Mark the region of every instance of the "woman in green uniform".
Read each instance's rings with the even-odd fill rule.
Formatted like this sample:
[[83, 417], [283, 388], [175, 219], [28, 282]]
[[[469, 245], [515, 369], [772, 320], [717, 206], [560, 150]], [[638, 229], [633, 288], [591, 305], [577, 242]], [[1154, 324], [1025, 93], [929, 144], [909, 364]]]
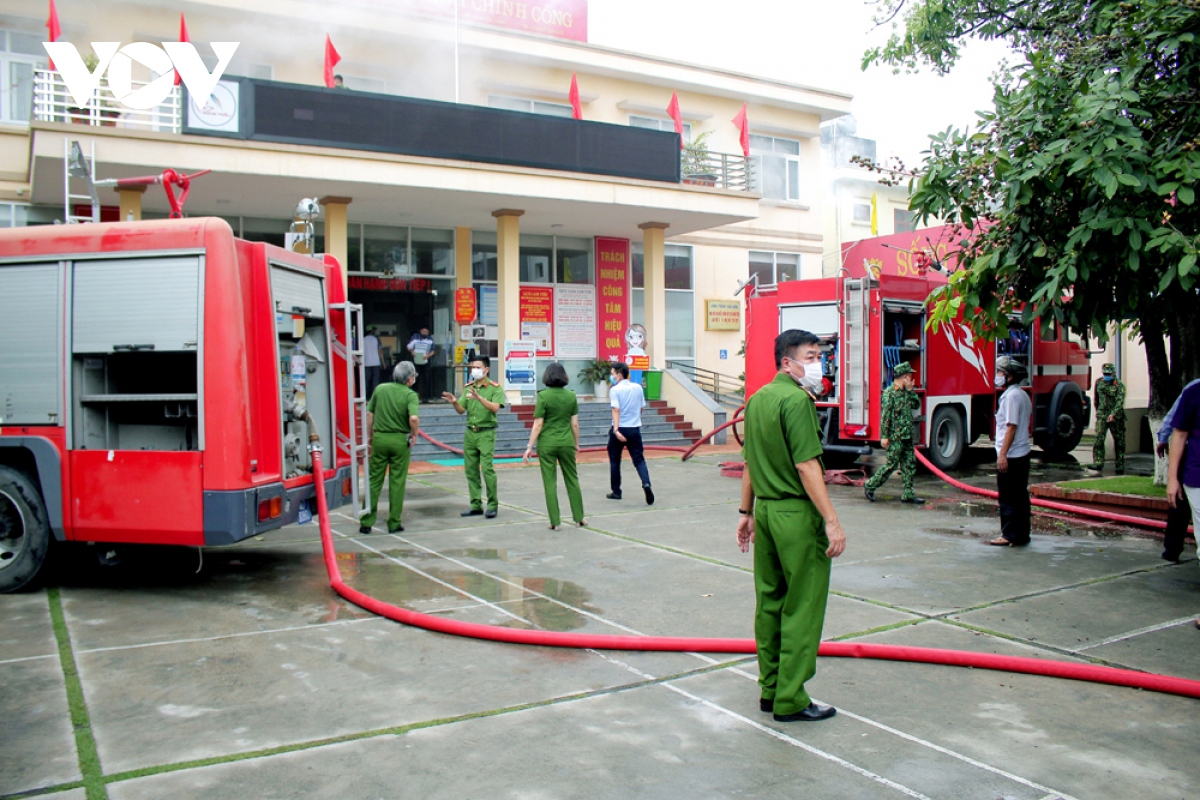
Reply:
[[537, 456], [540, 463], [551, 530], [558, 530], [561, 522], [557, 491], [557, 467], [561, 465], [574, 522], [581, 527], [586, 525], [582, 497], [578, 479], [576, 459], [579, 443], [578, 403], [575, 393], [565, 388], [569, 381], [564, 367], [558, 362], [553, 362], [546, 369], [542, 380], [546, 388], [538, 393], [530, 439], [523, 458], [528, 464], [536, 442]]

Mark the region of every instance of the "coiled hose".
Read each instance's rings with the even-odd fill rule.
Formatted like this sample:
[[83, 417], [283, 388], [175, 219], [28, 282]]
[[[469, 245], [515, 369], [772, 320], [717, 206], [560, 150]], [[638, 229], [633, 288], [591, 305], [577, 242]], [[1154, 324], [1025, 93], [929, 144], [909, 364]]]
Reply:
[[[753, 654], [757, 650], [752, 639], [657, 637], [587, 634], [517, 629], [466, 622], [420, 613], [380, 601], [350, 587], [343, 582], [337, 561], [329, 519], [327, 500], [318, 476], [324, 475], [320, 447], [313, 447], [312, 454], [314, 484], [324, 558], [331, 588], [344, 599], [370, 612], [412, 626], [447, 634], [499, 642], [580, 649], [591, 649]], [[1050, 660], [928, 648], [850, 642], [822, 642], [819, 648], [820, 656], [865, 658], [979, 668], [1095, 682], [1200, 698], [1200, 681], [1115, 668]]]

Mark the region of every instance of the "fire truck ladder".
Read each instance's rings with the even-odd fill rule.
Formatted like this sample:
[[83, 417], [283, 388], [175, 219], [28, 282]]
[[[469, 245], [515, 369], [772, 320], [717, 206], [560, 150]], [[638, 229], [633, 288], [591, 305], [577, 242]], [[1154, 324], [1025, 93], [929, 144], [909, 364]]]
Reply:
[[[363, 305], [347, 303], [330, 304], [332, 309], [344, 311], [345, 327], [343, 334], [346, 347], [347, 381], [349, 400], [349, 437], [338, 434], [338, 447], [350, 453], [352, 502], [357, 517], [361, 518], [369, 512], [369, 488], [370, 484], [367, 436], [367, 397], [359, 392], [366, 392], [363, 338]], [[364, 492], [360, 487], [359, 477], [360, 464], [362, 468], [362, 485], [368, 489]]]
[[[64, 140], [64, 221], [69, 224], [73, 224], [89, 222], [96, 223], [100, 222], [100, 202], [95, 185], [95, 141], [90, 142], [90, 157], [85, 158], [82, 148], [78, 140]], [[71, 194], [71, 178], [82, 179], [86, 182], [88, 194]], [[77, 203], [81, 205], [87, 204], [90, 208], [90, 215], [85, 216], [75, 214], [74, 209]]]
[[846, 425], [866, 425], [868, 420], [868, 409], [867, 330], [869, 322], [869, 282], [865, 279], [845, 279], [843, 287], [843, 301], [846, 344], [845, 357]]

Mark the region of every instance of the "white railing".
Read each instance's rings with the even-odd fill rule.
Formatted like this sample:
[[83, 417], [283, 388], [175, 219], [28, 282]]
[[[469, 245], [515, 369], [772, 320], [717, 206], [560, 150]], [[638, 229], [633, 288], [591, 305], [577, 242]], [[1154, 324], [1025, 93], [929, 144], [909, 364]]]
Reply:
[[[180, 87], [175, 86], [163, 103], [146, 110], [130, 109], [117, 101], [108, 86], [107, 78], [101, 78], [99, 87], [85, 107], [77, 106], [60, 74], [56, 71], [38, 70], [35, 74], [33, 105], [33, 120], [50, 122], [66, 122], [88, 125], [176, 133], [180, 133], [182, 120]], [[134, 81], [132, 86], [136, 90], [147, 83]]]

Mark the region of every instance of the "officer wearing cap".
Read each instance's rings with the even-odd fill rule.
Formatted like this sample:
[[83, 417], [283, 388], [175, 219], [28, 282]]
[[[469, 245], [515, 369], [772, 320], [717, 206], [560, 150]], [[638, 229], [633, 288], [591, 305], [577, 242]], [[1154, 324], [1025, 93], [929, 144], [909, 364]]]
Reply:
[[887, 451], [887, 462], [864, 486], [864, 492], [867, 499], [874, 502], [874, 494], [888, 479], [896, 469], [900, 470], [903, 487], [901, 503], [923, 504], [924, 500], [915, 495], [913, 485], [917, 466], [914, 448], [914, 424], [913, 415], [920, 407], [920, 399], [914, 391], [915, 379], [913, 367], [909, 362], [902, 362], [893, 369], [894, 380], [892, 385], [884, 391], [881, 412], [881, 444]]
[[998, 499], [1001, 523], [1001, 536], [986, 543], [995, 546], [1021, 546], [1029, 544], [1031, 531], [1031, 507], [1028, 484], [1031, 456], [1030, 425], [1032, 406], [1031, 397], [1020, 387], [1028, 374], [1025, 366], [1004, 355], [996, 361], [995, 387], [1002, 390], [995, 415], [996, 429], [993, 439], [997, 450], [997, 471]]
[[1107, 433], [1111, 431], [1114, 443], [1116, 466], [1116, 474], [1123, 474], [1125, 467], [1125, 435], [1126, 417], [1124, 408], [1126, 395], [1125, 385], [1116, 376], [1115, 364], [1106, 362], [1102, 368], [1102, 377], [1096, 381], [1094, 388], [1094, 405], [1096, 409], [1096, 419], [1095, 438], [1093, 446], [1093, 462], [1088, 469], [1098, 473], [1103, 469], [1106, 456], [1106, 445]]

